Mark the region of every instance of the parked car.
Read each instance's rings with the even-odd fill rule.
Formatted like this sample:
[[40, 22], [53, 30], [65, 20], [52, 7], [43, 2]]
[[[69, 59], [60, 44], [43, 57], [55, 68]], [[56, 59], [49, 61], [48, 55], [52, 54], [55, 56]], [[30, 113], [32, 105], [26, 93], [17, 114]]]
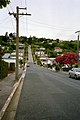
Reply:
[[69, 77], [77, 79], [80, 78], [80, 68], [71, 68], [73, 69], [69, 70]]

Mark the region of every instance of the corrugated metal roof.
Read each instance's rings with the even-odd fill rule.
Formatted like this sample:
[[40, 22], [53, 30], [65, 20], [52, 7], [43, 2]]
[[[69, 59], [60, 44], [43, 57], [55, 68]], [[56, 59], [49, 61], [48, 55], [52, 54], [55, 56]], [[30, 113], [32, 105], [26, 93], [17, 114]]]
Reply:
[[2, 60], [8, 63], [16, 63], [16, 59], [4, 59]]
[[10, 57], [10, 53], [7, 53], [3, 55], [2, 58], [9, 58]]

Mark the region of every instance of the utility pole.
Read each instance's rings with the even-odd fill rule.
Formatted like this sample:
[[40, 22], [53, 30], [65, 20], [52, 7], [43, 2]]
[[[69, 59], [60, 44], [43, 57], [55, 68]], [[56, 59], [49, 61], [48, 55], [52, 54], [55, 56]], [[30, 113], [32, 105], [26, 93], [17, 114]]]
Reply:
[[78, 68], [79, 66], [79, 37], [80, 31], [76, 31], [75, 33], [78, 33], [77, 44], [77, 58]]
[[15, 75], [15, 80], [18, 81], [18, 69], [19, 55], [19, 50], [18, 52], [19, 48], [19, 15], [32, 15], [30, 14], [24, 13], [26, 14], [22, 13], [19, 13], [19, 9], [27, 10], [25, 9], [27, 8], [19, 8], [17, 5], [16, 9], [16, 13], [12, 12], [14, 13], [10, 13], [9, 11], [9, 14], [14, 16], [16, 19], [16, 62]]

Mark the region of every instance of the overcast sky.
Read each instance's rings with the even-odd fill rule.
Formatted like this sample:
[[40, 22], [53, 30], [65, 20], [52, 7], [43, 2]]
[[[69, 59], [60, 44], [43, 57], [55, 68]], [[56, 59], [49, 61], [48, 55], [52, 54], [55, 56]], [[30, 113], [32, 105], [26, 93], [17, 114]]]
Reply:
[[[20, 26], [19, 31], [19, 35], [28, 36], [29, 38], [30, 34], [32, 36], [41, 37], [57, 39], [58, 38], [62, 40], [73, 40], [77, 39], [77, 34], [74, 33], [79, 30], [80, 30], [80, 0], [11, 0], [11, 3], [6, 8], [0, 9], [0, 35], [5, 35], [6, 32], [10, 33], [12, 32], [16, 32], [16, 21], [14, 17], [9, 15], [8, 13], [11, 12], [16, 12], [16, 6], [23, 7], [27, 7], [27, 12], [27, 13], [31, 13], [31, 16], [20, 16], [19, 19], [20, 22], [19, 23]], [[25, 10], [21, 10], [18, 12], [22, 13], [23, 11], [24, 13], [26, 12]]]

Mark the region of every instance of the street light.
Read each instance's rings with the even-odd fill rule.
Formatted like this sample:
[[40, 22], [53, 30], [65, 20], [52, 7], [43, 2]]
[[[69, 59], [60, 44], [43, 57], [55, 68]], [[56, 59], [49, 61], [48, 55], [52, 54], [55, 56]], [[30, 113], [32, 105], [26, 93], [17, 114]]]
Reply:
[[80, 31], [76, 31], [75, 33], [78, 33], [77, 44], [77, 56], [78, 68], [79, 66], [79, 39]]

